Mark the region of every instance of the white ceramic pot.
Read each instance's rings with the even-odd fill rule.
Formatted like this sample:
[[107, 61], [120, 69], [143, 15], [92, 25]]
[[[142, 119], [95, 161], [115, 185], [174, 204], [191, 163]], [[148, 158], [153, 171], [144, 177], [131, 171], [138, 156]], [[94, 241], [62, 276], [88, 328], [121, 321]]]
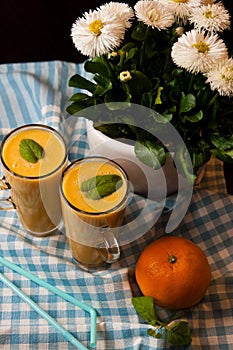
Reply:
[[114, 160], [121, 165], [126, 172], [133, 187], [135, 193], [142, 195], [154, 200], [160, 200], [166, 198], [166, 196], [177, 192], [178, 186], [178, 178], [176, 170], [173, 164], [172, 158], [168, 158], [164, 166], [157, 171], [141, 162], [135, 155], [133, 145], [123, 143], [123, 142], [110, 138], [94, 128], [92, 122], [88, 120], [87, 133], [87, 140], [90, 150], [87, 155], [94, 155], [103, 156]]

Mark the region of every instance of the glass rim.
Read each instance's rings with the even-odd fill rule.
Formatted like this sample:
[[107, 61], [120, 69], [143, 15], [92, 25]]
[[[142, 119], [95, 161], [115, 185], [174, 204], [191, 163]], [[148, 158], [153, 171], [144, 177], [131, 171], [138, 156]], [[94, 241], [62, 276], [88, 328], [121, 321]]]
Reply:
[[[35, 180], [46, 178], [57, 172], [65, 163], [67, 159], [67, 148], [66, 143], [63, 137], [57, 130], [52, 127], [47, 125], [41, 124], [31, 123], [33, 124], [28, 124], [17, 127], [12, 130], [6, 135], [4, 137], [1, 143], [0, 148], [0, 157], [2, 164], [5, 168], [8, 171], [13, 175], [20, 178], [24, 179]], [[51, 134], [53, 133], [57, 135], [57, 137], [59, 137], [63, 144], [65, 152], [65, 155], [63, 159], [59, 165], [53, 170], [46, 174], [37, 176], [28, 176], [19, 174], [10, 169], [8, 165], [6, 163], [3, 157], [3, 149], [6, 142], [12, 135], [16, 133], [22, 129], [27, 129], [29, 128], [35, 128], [48, 130]]]
[[[78, 212], [85, 215], [100, 216], [104, 214], [108, 214], [112, 212], [113, 210], [120, 209], [121, 206], [127, 201], [129, 193], [129, 184], [128, 186], [129, 179], [127, 174], [121, 165], [119, 164], [114, 160], [101, 156], [88, 156], [75, 160], [72, 162], [63, 170], [60, 182], [60, 191], [62, 196], [68, 205], [77, 212]], [[124, 175], [127, 186], [126, 187], [126, 191], [122, 199], [117, 205], [112, 208], [105, 211], [96, 212], [86, 211], [78, 208], [69, 201], [65, 195], [64, 191], [63, 190], [63, 180], [67, 171], [78, 163], [80, 163], [86, 160], [97, 160], [105, 160], [105, 162], [109, 162], [114, 164], [113, 165], [119, 169], [123, 175]]]

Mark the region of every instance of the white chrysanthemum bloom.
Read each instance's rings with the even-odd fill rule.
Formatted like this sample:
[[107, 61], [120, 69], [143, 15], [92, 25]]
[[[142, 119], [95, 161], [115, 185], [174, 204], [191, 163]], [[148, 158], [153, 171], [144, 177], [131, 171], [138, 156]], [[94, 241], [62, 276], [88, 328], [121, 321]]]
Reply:
[[222, 60], [228, 57], [228, 51], [226, 46], [222, 39], [220, 39], [217, 35], [209, 34], [205, 34], [194, 29], [182, 35], [178, 40], [172, 47], [171, 55], [174, 63], [183, 68], [184, 68], [193, 73], [204, 72], [208, 71], [220, 60]]
[[186, 23], [190, 14], [192, 8], [199, 6], [200, 6], [201, 2], [201, 0], [159, 0], [165, 7], [173, 13], [176, 18], [177, 22]]
[[156, 28], [160, 30], [165, 29], [169, 27], [171, 27], [175, 20], [175, 18], [172, 12], [162, 5], [159, 1], [153, 0], [139, 0], [134, 7], [135, 11], [135, 14], [138, 20], [143, 22], [145, 24], [152, 27], [152, 28]]
[[115, 17], [120, 19], [124, 24], [125, 28], [130, 28], [132, 24], [130, 21], [134, 18], [134, 14], [133, 10], [128, 4], [116, 2], [110, 2], [100, 6], [100, 10], [104, 13], [109, 16], [112, 15], [114, 20]]
[[230, 29], [231, 22], [230, 21], [230, 15], [221, 2], [212, 5], [202, 6], [195, 8], [191, 11], [190, 20], [189, 18], [190, 22], [194, 24], [194, 28], [207, 30], [212, 33], [221, 32], [222, 32], [226, 29]]
[[126, 82], [132, 79], [131, 73], [128, 71], [122, 71], [119, 76], [120, 81], [122, 82]]
[[210, 4], [211, 5], [215, 3], [217, 1], [215, 0], [201, 0], [201, 5], [206, 5]]
[[221, 61], [208, 72], [205, 74], [207, 78], [207, 82], [209, 83], [212, 90], [216, 90], [218, 91], [220, 95], [225, 96], [233, 97], [233, 58], [228, 58], [228, 59]]
[[108, 53], [112, 51], [119, 46], [121, 42], [124, 38], [126, 28], [125, 25], [125, 21], [111, 13], [107, 13], [107, 11], [101, 11], [99, 8], [98, 10], [86, 12], [83, 17], [77, 19], [73, 25], [71, 31], [71, 36], [74, 44], [77, 49], [84, 55], [92, 57], [102, 55]]

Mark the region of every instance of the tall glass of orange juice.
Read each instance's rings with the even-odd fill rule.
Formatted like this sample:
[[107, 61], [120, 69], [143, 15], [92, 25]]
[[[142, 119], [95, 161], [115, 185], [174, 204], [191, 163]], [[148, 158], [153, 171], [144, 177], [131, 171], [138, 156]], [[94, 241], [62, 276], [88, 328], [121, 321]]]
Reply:
[[63, 173], [60, 188], [62, 211], [66, 234], [73, 257], [82, 267], [93, 268], [104, 265], [107, 263], [112, 263], [118, 259], [120, 255], [120, 249], [117, 240], [115, 236], [116, 230], [122, 223], [128, 199], [128, 179], [126, 174], [122, 168], [115, 162], [102, 157], [89, 157], [75, 161], [68, 166]]
[[59, 227], [62, 217], [59, 193], [59, 184], [62, 172], [66, 166], [67, 162], [67, 152], [66, 145], [62, 137], [57, 131], [50, 127], [38, 124], [30, 124], [16, 128], [3, 139], [0, 150], [1, 156], [1, 161], [5, 178], [5, 183], [10, 187], [11, 199], [16, 209], [19, 218], [26, 231], [34, 235], [41, 236], [45, 236], [51, 234]]

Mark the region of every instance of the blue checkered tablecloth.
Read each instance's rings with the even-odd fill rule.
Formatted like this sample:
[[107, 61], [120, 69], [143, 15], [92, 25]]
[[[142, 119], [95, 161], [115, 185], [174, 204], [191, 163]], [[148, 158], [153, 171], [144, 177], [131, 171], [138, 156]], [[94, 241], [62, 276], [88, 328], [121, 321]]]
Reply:
[[[21, 226], [15, 211], [0, 212], [0, 255], [64, 291], [95, 308], [98, 314], [97, 323], [97, 349], [110, 350], [124, 350], [173, 349], [164, 339], [155, 339], [147, 335], [148, 325], [138, 316], [131, 303], [132, 296], [139, 296], [140, 292], [134, 278], [134, 266], [141, 252], [150, 242], [165, 234], [165, 226], [170, 213], [164, 210], [154, 226], [150, 227], [150, 215], [157, 207], [152, 203], [142, 220], [143, 227], [148, 224], [148, 231], [134, 241], [122, 246], [120, 260], [105, 270], [97, 270], [91, 273], [81, 270], [73, 260], [63, 232], [49, 237], [39, 238], [28, 235]], [[204, 299], [195, 307], [179, 312], [179, 316], [188, 321], [192, 334], [192, 343], [187, 349], [233, 350], [233, 249], [233, 197], [226, 194], [222, 164], [213, 157], [207, 165], [203, 179], [193, 193], [192, 199], [185, 217], [172, 234], [188, 238], [201, 247], [207, 256], [212, 272], [212, 280]], [[28, 123], [43, 123], [57, 127], [66, 116], [65, 108], [72, 91], [67, 84], [69, 77], [78, 72], [82, 72], [82, 66], [66, 62], [55, 61], [47, 62], [0, 65], [0, 140], [13, 128]], [[70, 343], [5, 285], [0, 282], [0, 350], [56, 350], [75, 349]], [[13, 282], [28, 296], [37, 303], [88, 348], [90, 348], [90, 320], [84, 311], [67, 302], [40, 286], [6, 267], [0, 266], [0, 270], [9, 280]], [[70, 157], [83, 157], [88, 146], [85, 141], [85, 120], [80, 119], [79, 126], [80, 138], [77, 145]], [[136, 195], [128, 217], [136, 210], [144, 207], [146, 200]], [[173, 314], [171, 310], [158, 309], [159, 317], [165, 320]]]

